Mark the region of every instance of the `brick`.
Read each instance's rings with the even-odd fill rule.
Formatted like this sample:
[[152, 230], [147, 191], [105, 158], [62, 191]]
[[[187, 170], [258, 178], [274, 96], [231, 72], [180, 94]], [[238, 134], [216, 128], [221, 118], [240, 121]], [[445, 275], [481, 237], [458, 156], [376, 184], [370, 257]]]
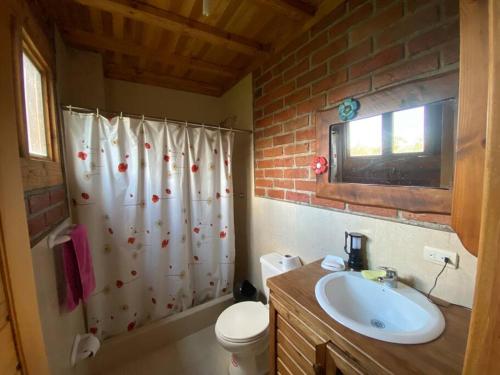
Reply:
[[283, 108], [283, 99], [280, 99], [267, 105], [264, 109], [264, 114], [267, 115], [276, 111]]
[[374, 35], [378, 32], [384, 29], [389, 25], [393, 23], [397, 20], [403, 16], [403, 2], [398, 2], [393, 5], [376, 14], [375, 16], [371, 18], [359, 25], [354, 29], [350, 31], [350, 41], [354, 44], [359, 42], [366, 38]]
[[299, 49], [296, 53], [298, 61], [299, 60], [300, 60], [306, 56], [310, 55], [311, 53], [327, 43], [328, 41], [328, 36], [327, 32], [322, 32], [314, 37], [313, 39], [300, 48]]
[[293, 107], [274, 114], [273, 119], [273, 123], [283, 122], [295, 117], [296, 113], [296, 109], [297, 108]]
[[442, 48], [442, 60], [441, 60], [443, 65], [447, 65], [457, 63], [459, 60], [459, 40], [452, 41], [454, 42], [449, 43]]
[[313, 65], [316, 65], [337, 54], [341, 52], [346, 49], [348, 44], [346, 36], [342, 36], [329, 43], [329, 44], [322, 48], [312, 54], [311, 59]]
[[260, 168], [273, 168], [274, 166], [273, 160], [263, 160], [261, 161], [257, 161], [257, 167]]
[[288, 189], [293, 189], [294, 187], [294, 181], [292, 180], [287, 179], [284, 179], [280, 180], [274, 180], [274, 186], [279, 188]]
[[394, 0], [376, 0], [376, 9], [379, 10], [391, 4]]
[[319, 79], [320, 78], [324, 76], [327, 72], [327, 67], [326, 63], [321, 65], [317, 67], [302, 75], [297, 78], [297, 87], [300, 87], [307, 84]]
[[296, 141], [299, 141], [312, 140], [316, 138], [316, 129], [314, 126], [313, 128], [305, 130], [297, 131], [296, 134]]
[[310, 30], [311, 35], [314, 36], [326, 28], [334, 23], [339, 19], [344, 16], [346, 12], [347, 5], [344, 1], [331, 12], [314, 25]]
[[309, 98], [310, 94], [310, 88], [308, 87], [304, 87], [304, 88], [297, 91], [286, 97], [285, 98], [285, 103], [287, 106], [292, 105]]
[[28, 219], [28, 223], [29, 235], [30, 237], [34, 237], [39, 234], [45, 231], [48, 227], [47, 227], [44, 214], [41, 214], [34, 217]]
[[411, 56], [421, 52], [426, 51], [437, 45], [442, 44], [450, 40], [456, 39], [459, 35], [459, 29], [458, 20], [454, 20], [456, 21], [443, 25], [442, 25], [427, 32], [414, 38], [408, 42], [408, 50]]
[[267, 72], [254, 81], [256, 89], [257, 88], [261, 86], [265, 83], [269, 81], [272, 77], [272, 73], [273, 72], [269, 71]]
[[297, 144], [289, 146], [286, 146], [284, 149], [284, 154], [287, 155], [292, 155], [301, 153], [305, 153], [309, 151], [309, 145], [308, 143], [304, 143], [302, 144]]
[[286, 200], [294, 201], [298, 202], [309, 203], [310, 201], [310, 195], [308, 194], [303, 193], [299, 193], [292, 191], [287, 190], [286, 193]]
[[255, 100], [255, 106], [257, 107], [261, 107], [265, 106], [282, 97], [292, 92], [295, 88], [295, 82], [291, 82], [283, 85], [277, 88], [268, 94], [265, 95]]
[[414, 12], [423, 6], [427, 5], [427, 3], [426, 1], [418, 0], [407, 0], [407, 8], [409, 13]]
[[394, 63], [400, 60], [404, 57], [404, 45], [398, 45], [386, 49], [378, 53], [373, 56], [354, 65], [350, 69], [350, 77], [354, 78], [371, 73], [376, 70], [380, 68], [385, 67]]
[[258, 88], [254, 90], [255, 99], [256, 98], [258, 98], [262, 96], [263, 92], [262, 88]]
[[254, 191], [256, 196], [265, 196], [265, 189], [257, 188], [255, 188]]
[[275, 146], [287, 144], [295, 142], [294, 141], [294, 134], [292, 133], [283, 135], [277, 136], [276, 135], [273, 139], [273, 145]]
[[371, 88], [371, 80], [368, 78], [360, 80], [354, 82], [350, 82], [347, 84], [329, 91], [328, 94], [328, 103], [333, 104], [337, 103], [345, 98], [350, 97], [368, 92]]
[[348, 207], [350, 211], [355, 212], [365, 213], [371, 215], [387, 217], [397, 217], [397, 211], [396, 209], [386, 208], [367, 206], [351, 204], [349, 204]]
[[256, 121], [255, 123], [255, 127], [258, 128], [263, 128], [272, 125], [273, 118], [272, 116], [269, 116], [265, 117]]
[[309, 41], [309, 35], [306, 31], [299, 36], [293, 40], [289, 43], [287, 45], [283, 50], [282, 53], [283, 55], [287, 55], [293, 52], [294, 52]]
[[309, 60], [310, 59], [306, 58], [294, 66], [288, 69], [283, 72], [284, 81], [287, 82], [301, 74], [305, 73], [305, 72], [309, 71]]
[[409, 16], [405, 17], [399, 22], [392, 26], [383, 30], [377, 39], [377, 46], [378, 48], [386, 46], [411, 35], [425, 27], [437, 23], [439, 18], [439, 8], [436, 6], [429, 6]]
[[283, 148], [281, 147], [274, 147], [276, 148], [267, 149], [263, 150], [263, 155], [265, 158], [269, 157], [273, 157], [282, 156], [283, 154]]
[[350, 65], [367, 56], [371, 53], [372, 49], [372, 44], [371, 39], [368, 39], [355, 46], [336, 56], [330, 60], [330, 71], [334, 71], [348, 65]]
[[283, 176], [283, 170], [281, 169], [267, 169], [269, 170], [265, 170], [265, 177], [282, 178]]
[[327, 90], [337, 86], [342, 83], [347, 82], [347, 71], [345, 68], [344, 70], [338, 71], [317, 82], [312, 85], [312, 91], [313, 95]]
[[255, 148], [257, 149], [261, 149], [271, 147], [273, 146], [272, 138], [268, 138], [266, 139], [259, 139], [255, 141]]
[[348, 5], [348, 9], [351, 10], [352, 10], [366, 2], [371, 0], [349, 0], [347, 1]]
[[264, 170], [257, 170], [257, 168], [254, 172], [254, 177], [257, 178], [263, 178], [264, 176]]
[[444, 3], [444, 10], [443, 14], [447, 17], [452, 17], [458, 15], [459, 11], [459, 0], [446, 0]]
[[255, 159], [261, 159], [263, 158], [263, 154], [262, 151], [255, 151], [254, 155], [255, 157]]
[[309, 176], [309, 169], [305, 168], [296, 168], [292, 169], [285, 169], [284, 172], [284, 177], [287, 178], [295, 178], [293, 179], [300, 178], [308, 178]]
[[42, 192], [44, 193], [30, 195], [28, 198], [29, 211], [31, 214], [39, 212], [42, 210], [46, 209], [50, 204], [50, 196], [48, 192]]
[[401, 216], [403, 219], [415, 221], [420, 221], [440, 224], [443, 225], [451, 225], [451, 216], [449, 215], [436, 214], [416, 213], [401, 211]]
[[373, 82], [374, 88], [379, 88], [393, 83], [402, 81], [409, 78], [413, 78], [418, 75], [438, 69], [439, 66], [437, 54], [431, 54], [412, 60], [406, 62], [398, 66], [377, 74], [373, 78]]
[[255, 186], [260, 187], [273, 187], [273, 183], [272, 180], [266, 179], [256, 179], [255, 182]]
[[282, 190], [273, 190], [269, 189], [267, 192], [267, 195], [272, 198], [279, 199], [284, 199], [284, 191]]
[[311, 156], [298, 156], [300, 157], [295, 157], [295, 164], [297, 167], [302, 166], [310, 166], [313, 160], [313, 157]]
[[296, 190], [307, 191], [313, 192], [316, 191], [316, 181], [309, 181], [299, 180], [295, 180], [295, 188]]
[[327, 95], [324, 94], [317, 96], [308, 100], [297, 105], [297, 115], [300, 115], [306, 113], [310, 113], [324, 107], [326, 103], [326, 96]]
[[311, 204], [313, 205], [326, 207], [335, 209], [339, 209], [344, 210], [345, 208], [345, 202], [328, 199], [319, 198], [312, 195], [311, 200]]
[[371, 3], [367, 3], [362, 6], [358, 8], [345, 18], [342, 20], [334, 24], [329, 30], [329, 35], [332, 40], [337, 37], [362, 21], [368, 18], [373, 12], [373, 8]]
[[54, 225], [60, 221], [64, 218], [64, 205], [59, 205], [49, 209], [45, 214], [46, 216], [46, 222], [48, 226], [50, 226]]
[[294, 159], [292, 158], [281, 158], [279, 159], [274, 159], [274, 167], [293, 167], [294, 165]]
[[49, 197], [50, 205], [53, 205], [62, 202], [64, 202], [66, 198], [66, 191], [64, 187], [60, 187], [62, 188], [53, 189], [49, 191]]
[[285, 131], [290, 131], [298, 129], [309, 126], [309, 115], [303, 115], [305, 116], [298, 117], [292, 120], [285, 122], [283, 125]]
[[295, 56], [296, 55], [292, 54], [286, 58], [281, 62], [279, 63], [272, 69], [273, 75], [277, 75], [280, 74], [287, 68], [295, 63]]
[[261, 67], [259, 67], [255, 69], [252, 72], [252, 77], [253, 81], [254, 81], [260, 77], [262, 73], [262, 71]]
[[256, 120], [262, 117], [263, 116], [263, 112], [260, 108], [259, 110], [254, 110], [254, 111], [253, 115], [255, 120]]
[[274, 126], [264, 129], [264, 137], [268, 137], [276, 135], [282, 132], [282, 127], [281, 125], [277, 125], [275, 126]]
[[274, 78], [268, 82], [264, 84], [263, 89], [264, 94], [266, 94], [274, 90], [279, 87], [283, 84], [283, 79], [281, 75], [278, 75], [280, 76]]

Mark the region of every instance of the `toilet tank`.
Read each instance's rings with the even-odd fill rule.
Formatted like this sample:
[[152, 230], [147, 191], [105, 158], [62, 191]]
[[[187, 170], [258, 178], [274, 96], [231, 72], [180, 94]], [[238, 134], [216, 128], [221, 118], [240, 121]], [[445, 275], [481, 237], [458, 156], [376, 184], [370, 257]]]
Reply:
[[266, 254], [260, 257], [261, 268], [262, 282], [266, 297], [266, 301], [270, 300], [269, 299], [269, 289], [266, 285], [266, 282], [269, 277], [272, 277], [285, 272], [282, 268], [281, 262], [282, 256], [281, 254], [273, 252], [273, 253]]

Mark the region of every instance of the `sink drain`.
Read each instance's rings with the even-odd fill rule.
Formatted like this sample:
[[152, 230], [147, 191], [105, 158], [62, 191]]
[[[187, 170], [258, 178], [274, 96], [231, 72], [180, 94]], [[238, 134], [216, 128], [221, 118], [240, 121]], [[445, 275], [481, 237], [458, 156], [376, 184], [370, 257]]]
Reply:
[[372, 326], [379, 329], [383, 329], [385, 328], [385, 324], [381, 321], [377, 319], [371, 319], [370, 323], [371, 323]]

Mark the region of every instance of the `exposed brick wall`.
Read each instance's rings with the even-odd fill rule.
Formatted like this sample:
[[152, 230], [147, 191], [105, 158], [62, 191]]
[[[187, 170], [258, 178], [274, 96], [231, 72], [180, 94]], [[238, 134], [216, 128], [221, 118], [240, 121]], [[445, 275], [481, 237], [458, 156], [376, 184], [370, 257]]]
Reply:
[[26, 212], [28, 220], [28, 226], [31, 245], [33, 246], [51, 230], [69, 216], [68, 214], [65, 185], [59, 185], [25, 192], [25, 198]]
[[315, 151], [315, 129], [313, 125], [314, 110], [335, 107], [343, 98], [368, 93], [412, 79], [434, 75], [458, 68], [459, 45], [458, 0], [348, 0], [317, 24], [308, 32], [300, 36], [283, 51], [259, 68], [253, 73], [254, 95], [255, 165], [255, 194], [259, 196], [400, 219], [449, 224], [449, 215], [414, 214], [391, 209], [361, 206], [315, 197], [315, 178], [309, 166]]

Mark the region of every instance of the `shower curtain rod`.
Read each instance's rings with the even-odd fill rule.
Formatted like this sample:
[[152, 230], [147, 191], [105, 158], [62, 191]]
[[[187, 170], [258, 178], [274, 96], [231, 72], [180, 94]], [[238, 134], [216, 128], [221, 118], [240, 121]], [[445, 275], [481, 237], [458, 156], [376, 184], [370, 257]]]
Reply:
[[245, 133], [250, 134], [254, 132], [250, 130], [226, 127], [218, 125], [179, 120], [173, 119], [166, 117], [145, 116], [145, 115], [127, 113], [121, 112], [102, 110], [98, 108], [94, 109], [79, 107], [68, 105], [61, 105], [61, 109], [66, 109], [74, 112], [81, 113], [97, 113], [131, 117], [133, 118], [146, 119], [158, 121], [169, 121], [181, 124], [186, 124], [192, 127], [201, 127], [231, 131], [239, 133]]

